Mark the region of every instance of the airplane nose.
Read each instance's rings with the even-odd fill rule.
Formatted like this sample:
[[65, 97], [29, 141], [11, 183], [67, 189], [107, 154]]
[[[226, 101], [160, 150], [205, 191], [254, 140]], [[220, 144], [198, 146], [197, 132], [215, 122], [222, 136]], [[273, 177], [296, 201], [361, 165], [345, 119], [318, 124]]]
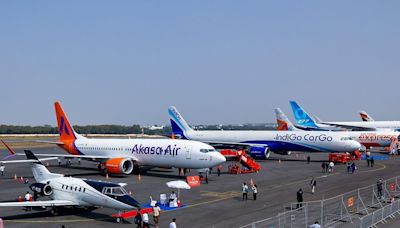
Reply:
[[217, 152], [211, 152], [212, 154], [212, 160], [217, 164], [215, 165], [220, 164], [226, 162], [226, 159], [221, 153]]
[[348, 143], [350, 144], [349, 146], [351, 151], [360, 150], [361, 148], [361, 144], [359, 142], [352, 140], [354, 141]]

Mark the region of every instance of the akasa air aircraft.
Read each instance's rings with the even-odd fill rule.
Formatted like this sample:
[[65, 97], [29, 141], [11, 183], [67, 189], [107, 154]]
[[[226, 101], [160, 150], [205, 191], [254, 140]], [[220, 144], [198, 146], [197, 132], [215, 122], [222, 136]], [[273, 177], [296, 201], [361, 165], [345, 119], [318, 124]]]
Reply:
[[[356, 141], [363, 145], [364, 147], [368, 149], [371, 147], [389, 147], [392, 143], [396, 141], [400, 134], [400, 132], [390, 131], [348, 131], [344, 133], [342, 133], [351, 139]], [[283, 112], [279, 109], [275, 109], [278, 126], [278, 130], [301, 131], [301, 129], [295, 127]]]
[[[208, 143], [217, 146], [229, 146], [244, 147], [250, 149], [250, 155], [256, 158], [265, 159], [269, 157], [271, 151], [280, 154], [286, 154], [290, 151], [324, 152], [334, 152], [338, 151], [345, 152], [351, 152], [360, 148], [362, 146], [357, 142], [355, 141], [343, 136], [343, 133], [335, 132], [319, 132], [311, 131], [307, 132], [279, 131], [237, 131], [233, 130], [215, 131], [198, 131], [191, 129], [175, 107], [170, 107], [168, 110], [172, 128], [174, 135], [185, 139], [196, 140]], [[263, 148], [262, 157], [258, 151], [254, 154], [252, 154], [254, 148]]]
[[226, 161], [225, 157], [218, 152], [211, 146], [200, 142], [183, 140], [161, 139], [94, 139], [84, 137], [75, 132], [67, 118], [59, 102], [55, 102], [55, 108], [60, 138], [59, 142], [52, 142], [42, 141], [40, 142], [55, 143], [71, 155], [49, 154], [36, 154], [39, 156], [51, 156], [71, 158], [81, 158], [105, 163], [105, 168], [108, 173], [117, 174], [129, 174], [133, 171], [134, 164], [138, 166], [142, 166], [186, 168], [193, 169], [202, 169], [214, 167]]
[[369, 131], [384, 130], [400, 130], [400, 121], [361, 121], [339, 122], [332, 122], [316, 121], [301, 107], [294, 101], [290, 101], [290, 102], [297, 126], [298, 127], [305, 130], [336, 130], [337, 128], [341, 128], [353, 130]]
[[[30, 185], [30, 189], [41, 196], [51, 197], [51, 200], [46, 200], [19, 202], [1, 202], [0, 207], [51, 207], [52, 214], [56, 214], [57, 208], [60, 207], [82, 207], [86, 208], [95, 207], [104, 207], [118, 210], [120, 215], [122, 211], [132, 210], [136, 208], [140, 208], [140, 204], [126, 192], [126, 190], [122, 187], [127, 184], [120, 184], [70, 177], [66, 177], [62, 174], [51, 173], [30, 150], [24, 150], [28, 160], [22, 160], [25, 162], [32, 162], [32, 170], [36, 183]], [[8, 163], [16, 163], [20, 161], [15, 160], [13, 161], [8, 161]], [[117, 222], [121, 221], [121, 217], [117, 217]]]

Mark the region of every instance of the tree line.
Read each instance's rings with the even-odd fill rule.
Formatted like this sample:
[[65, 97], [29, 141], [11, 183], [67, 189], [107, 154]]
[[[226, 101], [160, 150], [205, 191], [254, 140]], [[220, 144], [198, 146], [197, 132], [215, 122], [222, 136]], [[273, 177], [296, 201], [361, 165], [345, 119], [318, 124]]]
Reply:
[[[75, 125], [73, 127], [75, 131], [81, 134], [142, 134], [142, 133], [150, 135], [170, 135], [171, 131], [171, 127], [167, 126], [162, 129], [151, 130], [151, 129], [136, 124], [131, 126], [119, 125], [87, 125], [83, 126]], [[0, 125], [0, 134], [58, 134], [58, 128], [50, 125], [36, 126], [29, 126], [7, 125]], [[263, 125], [262, 124], [258, 125], [204, 125], [194, 126], [193, 128], [197, 130], [272, 130], [276, 129], [276, 125], [267, 124]]]

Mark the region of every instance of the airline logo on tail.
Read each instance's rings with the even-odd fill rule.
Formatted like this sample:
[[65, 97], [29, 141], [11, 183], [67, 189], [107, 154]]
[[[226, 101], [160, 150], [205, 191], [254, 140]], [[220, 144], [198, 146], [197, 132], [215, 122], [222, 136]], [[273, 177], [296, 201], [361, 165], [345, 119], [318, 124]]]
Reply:
[[65, 121], [63, 115], [61, 118], [59, 130], [59, 134], [62, 135], [64, 131], [68, 136], [70, 135], [67, 125], [66, 126]]
[[56, 114], [57, 119], [58, 127], [60, 138], [61, 141], [70, 140], [74, 140], [77, 138], [74, 131], [67, 118], [59, 102], [54, 102]]
[[296, 123], [299, 125], [304, 126], [308, 126], [317, 127], [314, 120], [294, 101], [290, 101], [290, 102], [295, 119]]
[[297, 130], [296, 128], [290, 121], [287, 117], [281, 110], [282, 109], [276, 108], [275, 110], [278, 127], [278, 131], [292, 131]]
[[180, 114], [177, 109], [173, 106], [172, 106], [168, 108], [168, 111], [171, 123], [172, 130], [174, 135], [180, 135], [181, 137], [186, 139], [185, 132], [188, 131], [192, 130]]
[[359, 113], [362, 120], [366, 122], [370, 121], [374, 121], [375, 120], [364, 111], [360, 111], [360, 113]]

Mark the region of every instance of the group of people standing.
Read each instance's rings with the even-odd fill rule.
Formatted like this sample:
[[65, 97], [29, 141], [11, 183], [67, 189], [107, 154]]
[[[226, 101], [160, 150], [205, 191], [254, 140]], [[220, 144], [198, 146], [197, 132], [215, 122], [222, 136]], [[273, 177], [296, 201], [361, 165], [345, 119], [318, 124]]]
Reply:
[[[150, 227], [149, 222], [149, 216], [147, 212], [148, 211], [143, 211], [143, 215], [142, 212], [139, 208], [134, 219], [134, 223], [137, 224], [137, 228], [148, 228]], [[154, 224], [157, 228], [159, 227], [159, 221], [161, 210], [157, 202], [152, 208]], [[174, 217], [169, 225], [169, 228], [176, 228], [176, 220]]]
[[[248, 185], [244, 182], [242, 186], [242, 200], [248, 200], [248, 195], [249, 189]], [[251, 188], [253, 193], [253, 200], [256, 200], [257, 199], [257, 195], [258, 191], [257, 186], [256, 184], [252, 184]]]
[[332, 173], [333, 171], [333, 169], [335, 165], [332, 161], [330, 162], [324, 162], [326, 161], [322, 162], [321, 166], [323, 174], [324, 173]]

